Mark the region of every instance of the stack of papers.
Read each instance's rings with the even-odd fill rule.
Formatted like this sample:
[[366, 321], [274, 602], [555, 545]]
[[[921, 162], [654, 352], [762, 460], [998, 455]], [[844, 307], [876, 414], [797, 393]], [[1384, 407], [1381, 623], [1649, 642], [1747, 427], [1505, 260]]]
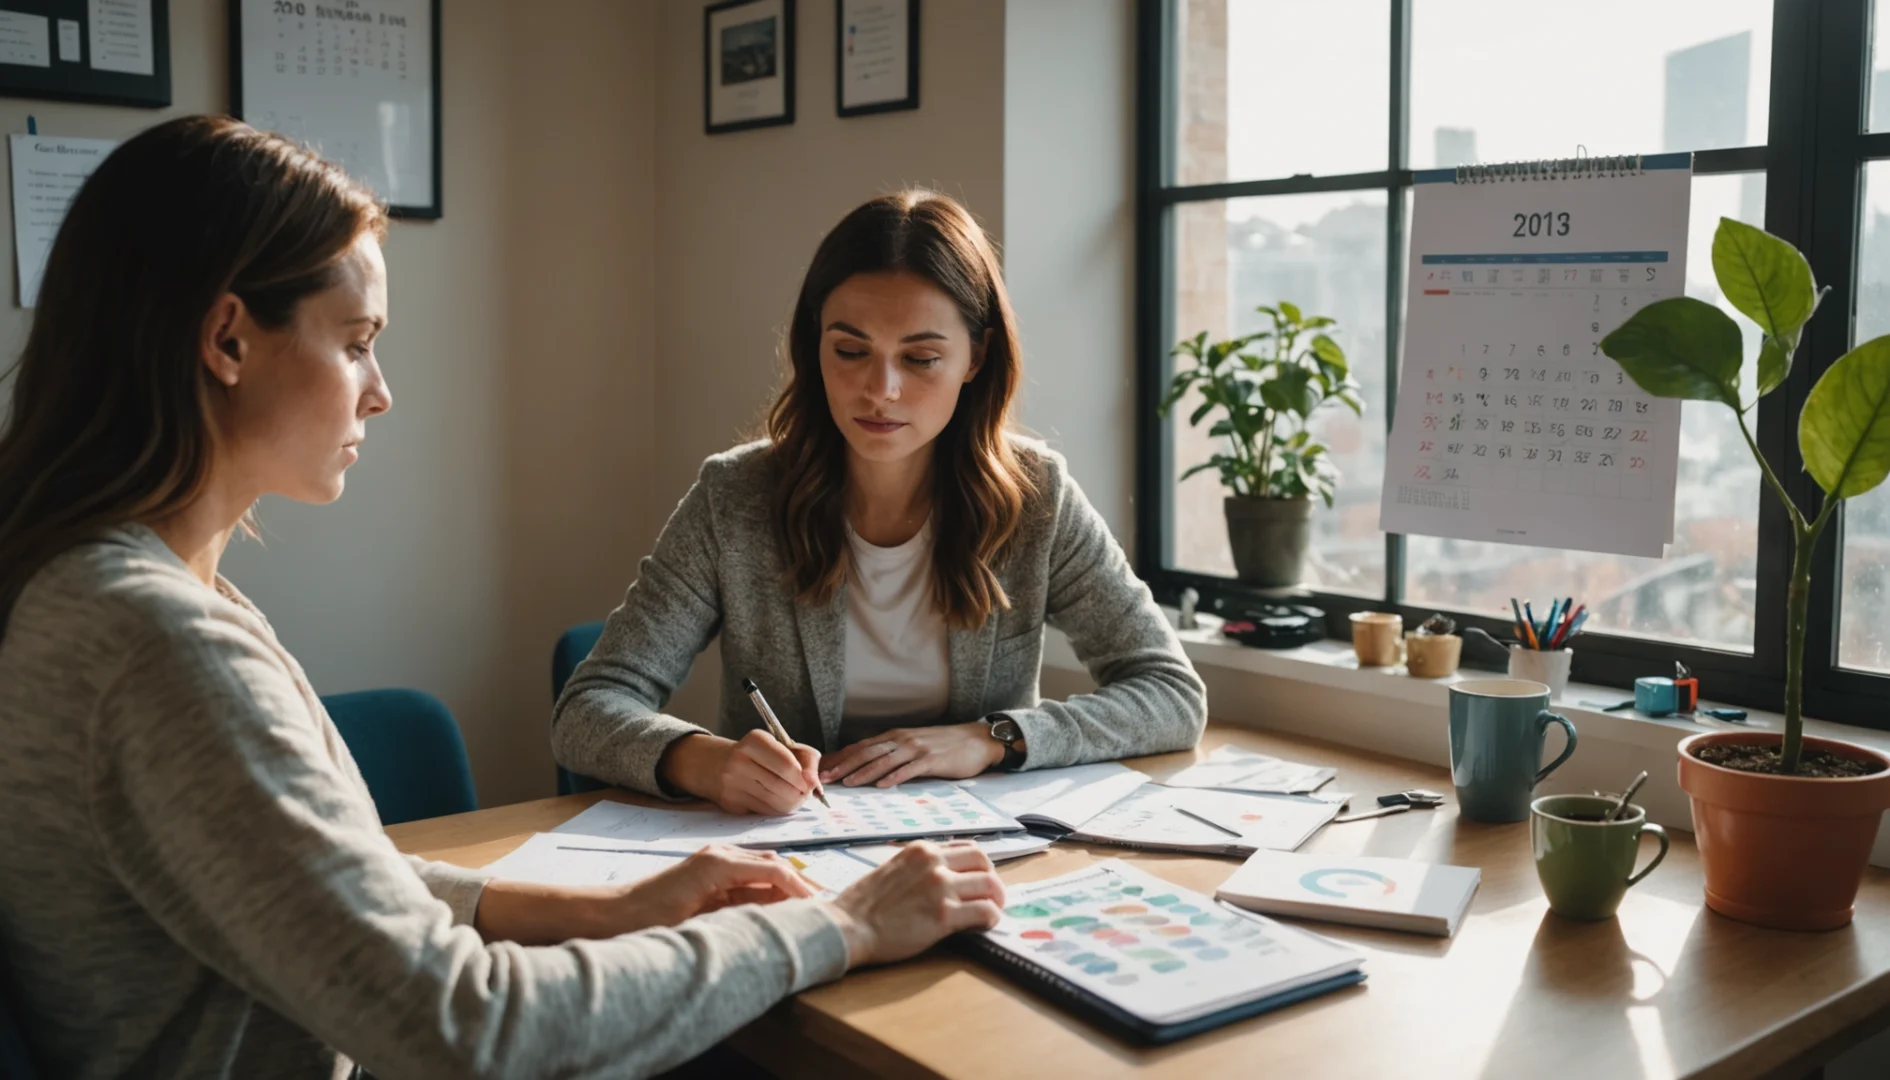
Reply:
[[910, 783], [891, 788], [827, 786], [831, 809], [811, 800], [791, 814], [775, 817], [731, 814], [712, 809], [690, 810], [639, 806], [605, 800], [552, 830], [557, 833], [588, 835], [624, 848], [693, 851], [712, 843], [767, 849], [838, 846], [859, 843], [962, 836], [1021, 831], [1023, 826], [956, 784], [945, 782]]
[[1179, 790], [1149, 783], [1084, 823], [1069, 835], [1071, 840], [1149, 850], [1163, 850], [1244, 857], [1262, 849], [1294, 850], [1340, 812], [1337, 804], [1298, 801], [1211, 790]]
[[1209, 788], [1267, 794], [1307, 794], [1315, 791], [1336, 775], [1336, 769], [1291, 762], [1231, 746], [1221, 746], [1202, 761], [1181, 771], [1167, 781], [1168, 787]]
[[1480, 883], [1480, 869], [1381, 857], [1331, 856], [1264, 851], [1256, 853], [1221, 886], [1216, 895], [1223, 900], [1255, 911], [1442, 936], [1454, 935]]

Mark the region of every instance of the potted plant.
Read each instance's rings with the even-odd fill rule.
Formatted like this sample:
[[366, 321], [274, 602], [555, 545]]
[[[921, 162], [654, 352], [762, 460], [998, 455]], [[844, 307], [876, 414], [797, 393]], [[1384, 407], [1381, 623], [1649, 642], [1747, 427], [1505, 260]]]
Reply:
[[1272, 321], [1271, 329], [1211, 344], [1205, 331], [1179, 343], [1171, 354], [1192, 358], [1193, 365], [1175, 374], [1158, 409], [1164, 418], [1191, 389], [1203, 399], [1188, 420], [1193, 427], [1214, 416], [1209, 435], [1226, 439], [1226, 449], [1184, 471], [1182, 481], [1204, 470], [1217, 470], [1225, 490], [1224, 511], [1235, 566], [1240, 581], [1263, 587], [1298, 585], [1309, 536], [1313, 495], [1330, 507], [1338, 475], [1323, 444], [1306, 427], [1317, 410], [1338, 401], [1362, 416], [1363, 404], [1342, 349], [1325, 330], [1337, 324], [1328, 316], [1305, 316], [1292, 302], [1255, 309]]
[[1811, 390], [1799, 418], [1798, 441], [1805, 468], [1825, 494], [1811, 515], [1793, 501], [1750, 433], [1747, 417], [1758, 400], [1785, 382], [1803, 327], [1822, 300], [1808, 263], [1792, 245], [1751, 226], [1723, 217], [1713, 240], [1712, 261], [1722, 293], [1762, 331], [1754, 401], [1741, 400], [1742, 337], [1735, 321], [1715, 306], [1689, 297], [1663, 300], [1643, 308], [1601, 342], [1601, 348], [1648, 394], [1722, 403], [1733, 409], [1765, 481], [1790, 516], [1794, 549], [1788, 589], [1784, 730], [1780, 733], [1717, 732], [1695, 735], [1679, 743], [1679, 782], [1691, 801], [1709, 908], [1734, 918], [1771, 927], [1804, 930], [1830, 929], [1847, 924], [1883, 811], [1890, 808], [1890, 757], [1850, 743], [1804, 736], [1802, 710], [1803, 660], [1813, 551], [1840, 501], [1875, 489], [1890, 472], [1890, 335], [1865, 342], [1838, 359]]

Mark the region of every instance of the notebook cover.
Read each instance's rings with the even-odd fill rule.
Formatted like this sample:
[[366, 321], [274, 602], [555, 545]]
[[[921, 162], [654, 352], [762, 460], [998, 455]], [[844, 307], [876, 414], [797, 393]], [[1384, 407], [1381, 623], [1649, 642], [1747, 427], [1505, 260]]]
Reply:
[[962, 935], [951, 940], [966, 953], [1010, 975], [1032, 991], [1080, 1015], [1111, 1032], [1148, 1045], [1162, 1045], [1364, 982], [1365, 972], [1357, 970], [1236, 1005], [1184, 1021], [1161, 1023], [1148, 1021], [1059, 976], [1055, 972], [989, 941], [983, 935]]

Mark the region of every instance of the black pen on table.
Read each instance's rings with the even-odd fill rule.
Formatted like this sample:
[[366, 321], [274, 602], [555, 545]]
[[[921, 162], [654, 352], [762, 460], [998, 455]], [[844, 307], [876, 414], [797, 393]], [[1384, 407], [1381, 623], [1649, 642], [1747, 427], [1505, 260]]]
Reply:
[[[761, 716], [771, 734], [791, 752], [795, 744], [769, 706], [759, 687], [752, 679], [743, 678], [742, 686], [756, 710]], [[816, 778], [812, 794], [824, 805], [831, 810], [831, 806], [822, 787]]]

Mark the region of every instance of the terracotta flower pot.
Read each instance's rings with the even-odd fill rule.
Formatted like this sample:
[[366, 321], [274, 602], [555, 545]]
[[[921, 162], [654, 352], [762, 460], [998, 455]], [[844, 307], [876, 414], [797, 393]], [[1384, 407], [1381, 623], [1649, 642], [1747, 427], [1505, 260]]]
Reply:
[[1860, 746], [1807, 736], [1803, 748], [1880, 762], [1886, 769], [1868, 776], [1828, 779], [1749, 773], [1707, 763], [1693, 755], [1698, 748], [1716, 743], [1774, 747], [1783, 740], [1780, 733], [1714, 732], [1691, 736], [1679, 744], [1678, 784], [1690, 797], [1708, 907], [1728, 917], [1767, 927], [1792, 930], [1828, 930], [1847, 925], [1883, 812], [1890, 807], [1890, 757]]

